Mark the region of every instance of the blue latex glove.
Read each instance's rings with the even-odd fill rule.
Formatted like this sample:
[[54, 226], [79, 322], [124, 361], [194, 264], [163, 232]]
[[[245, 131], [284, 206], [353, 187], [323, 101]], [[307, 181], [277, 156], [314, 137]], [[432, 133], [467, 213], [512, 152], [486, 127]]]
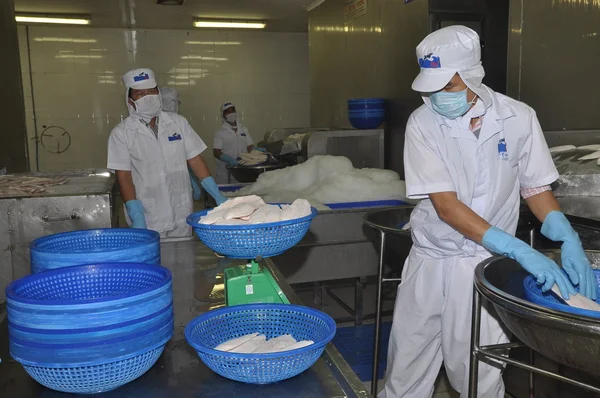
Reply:
[[193, 199], [196, 201], [200, 200], [202, 192], [200, 185], [198, 182], [197, 178], [190, 171], [190, 180], [192, 188]]
[[562, 259], [562, 266], [574, 285], [579, 285], [579, 293], [593, 300], [597, 299], [597, 282], [589, 261], [583, 249], [578, 235], [573, 229], [564, 214], [558, 211], [552, 211], [546, 217], [541, 229], [541, 233], [548, 238], [554, 241], [563, 241], [561, 257]]
[[564, 299], [569, 299], [570, 295], [576, 294], [575, 289], [557, 264], [519, 239], [495, 227], [491, 227], [485, 234], [483, 238], [483, 246], [489, 251], [509, 257], [519, 262], [522, 267], [536, 278], [538, 284], [543, 284], [542, 289], [545, 292], [551, 289], [554, 284], [557, 284]]
[[220, 205], [228, 200], [225, 198], [221, 193], [216, 183], [213, 178], [214, 177], [208, 177], [201, 182], [202, 187], [214, 198], [217, 204], [218, 205]]
[[264, 148], [256, 146], [253, 147], [255, 148], [252, 148], [260, 152], [265, 153], [268, 151]]
[[131, 228], [147, 229], [142, 202], [139, 200], [131, 200], [125, 203], [127, 213], [132, 223]]
[[238, 164], [237, 160], [232, 157], [228, 155], [223, 153], [220, 157], [219, 159], [227, 164], [231, 166], [237, 166]]

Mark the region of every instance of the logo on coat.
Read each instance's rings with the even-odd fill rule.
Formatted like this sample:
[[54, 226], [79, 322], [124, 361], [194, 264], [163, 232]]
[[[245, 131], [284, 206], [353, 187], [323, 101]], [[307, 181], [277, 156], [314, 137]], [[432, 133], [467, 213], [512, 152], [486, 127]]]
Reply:
[[143, 81], [145, 80], [149, 80], [149, 75], [147, 73], [143, 72], [138, 75], [139, 76], [134, 76], [134, 81], [137, 82]]
[[500, 139], [498, 143], [498, 152], [501, 159], [501, 160], [508, 161], [509, 159], [508, 155], [506, 142], [504, 138], [502, 139]]
[[432, 52], [419, 59], [419, 64], [421, 68], [431, 69], [436, 68], [441, 68], [441, 64], [440, 57], [438, 56], [434, 56]]
[[168, 139], [170, 142], [177, 141], [182, 139], [181, 135], [177, 133], [172, 134], [174, 135], [168, 137]]

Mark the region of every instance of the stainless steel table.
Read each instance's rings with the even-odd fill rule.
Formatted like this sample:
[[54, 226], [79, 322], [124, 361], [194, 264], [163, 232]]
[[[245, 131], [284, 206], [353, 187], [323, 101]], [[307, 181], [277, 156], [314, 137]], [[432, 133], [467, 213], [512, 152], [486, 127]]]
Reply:
[[[224, 305], [222, 272], [224, 268], [241, 263], [236, 260], [220, 260], [195, 238], [165, 240], [161, 244], [162, 263], [172, 271], [175, 315], [175, 333], [161, 357], [152, 369], [139, 379], [112, 392], [102, 394], [101, 397], [137, 398], [172, 397], [258, 397], [263, 398], [278, 397], [367, 397], [371, 396], [334, 346], [329, 344], [323, 355], [313, 367], [295, 378], [269, 385], [252, 385], [235, 382], [221, 377], [213, 372], [201, 362], [196, 353], [187, 343], [183, 334], [186, 324], [198, 315]], [[44, 388], [27, 375], [21, 366], [10, 358], [8, 351], [7, 323], [5, 309], [1, 309], [0, 317], [0, 395], [7, 398], [48, 397], [64, 398], [70, 395], [55, 392]], [[293, 303], [301, 304], [300, 300], [282, 277], [280, 272], [268, 258], [263, 263], [271, 272], [288, 298]]]

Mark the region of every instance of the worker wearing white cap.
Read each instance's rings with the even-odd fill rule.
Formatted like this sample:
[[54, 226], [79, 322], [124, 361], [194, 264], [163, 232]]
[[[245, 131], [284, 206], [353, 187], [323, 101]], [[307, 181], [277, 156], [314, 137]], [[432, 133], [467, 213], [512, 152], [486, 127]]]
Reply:
[[191, 189], [189, 177], [188, 166], [201, 181], [203, 186], [219, 204], [225, 201], [200, 154], [207, 148], [184, 117], [163, 111], [161, 99], [154, 74], [149, 68], [133, 69], [122, 76], [125, 87], [125, 98], [130, 115], [113, 129], [110, 135], [108, 145], [108, 168], [115, 171], [121, 194], [126, 207], [127, 222], [134, 228], [146, 228], [158, 231], [164, 237], [188, 236], [192, 232], [186, 222], [186, 218], [193, 210]]
[[[466, 398], [470, 357], [470, 333], [474, 270], [477, 264], [496, 253], [515, 259], [543, 285], [545, 292], [556, 283], [565, 299], [576, 292], [572, 284], [578, 285], [582, 294], [596, 299], [596, 286], [590, 266], [577, 235], [561, 212], [549, 186], [558, 176], [535, 113], [529, 106], [493, 91], [482, 83], [484, 71], [480, 61], [480, 41], [474, 30], [461, 26], [451, 26], [430, 34], [416, 48], [421, 71], [411, 87], [421, 93], [425, 103], [410, 116], [406, 129], [404, 159], [408, 198], [421, 200], [412, 213], [410, 221], [413, 246], [404, 267], [395, 305], [392, 332], [390, 338], [385, 388], [379, 398], [424, 398], [432, 396], [436, 378], [443, 362], [452, 387]], [[515, 237], [519, 214], [520, 196], [524, 197], [532, 211], [543, 224], [541, 232], [550, 239], [563, 242], [561, 259], [568, 278], [554, 262]], [[491, 366], [482, 362], [479, 367], [478, 396], [489, 398], [505, 397], [500, 366]], [[481, 343], [485, 345], [507, 343], [508, 339], [499, 321], [484, 308], [481, 323]]]
[[213, 145], [213, 154], [217, 161], [216, 175], [216, 179], [219, 184], [233, 183], [237, 182], [234, 178], [229, 176], [227, 165], [235, 166], [238, 164], [237, 160], [241, 154], [249, 152], [253, 149], [264, 151], [262, 148], [254, 147], [253, 141], [246, 127], [239, 123], [237, 112], [234, 103], [227, 102], [222, 105], [220, 114], [223, 122], [223, 124], [215, 134]]

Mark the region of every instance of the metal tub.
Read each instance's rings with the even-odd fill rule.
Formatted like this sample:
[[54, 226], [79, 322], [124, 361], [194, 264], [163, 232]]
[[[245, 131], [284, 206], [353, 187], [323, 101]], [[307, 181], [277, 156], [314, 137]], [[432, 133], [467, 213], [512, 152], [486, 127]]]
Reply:
[[[523, 290], [523, 281], [527, 274], [516, 261], [502, 257], [493, 257], [479, 264], [475, 273], [475, 285], [478, 291], [493, 304], [500, 318], [512, 333], [524, 343], [546, 357], [560, 364], [587, 372], [600, 377], [600, 318], [593, 318], [571, 314], [542, 307], [525, 300]], [[600, 251], [585, 251], [595, 268], [600, 268]], [[560, 264], [560, 251], [546, 250], [543, 253]]]

